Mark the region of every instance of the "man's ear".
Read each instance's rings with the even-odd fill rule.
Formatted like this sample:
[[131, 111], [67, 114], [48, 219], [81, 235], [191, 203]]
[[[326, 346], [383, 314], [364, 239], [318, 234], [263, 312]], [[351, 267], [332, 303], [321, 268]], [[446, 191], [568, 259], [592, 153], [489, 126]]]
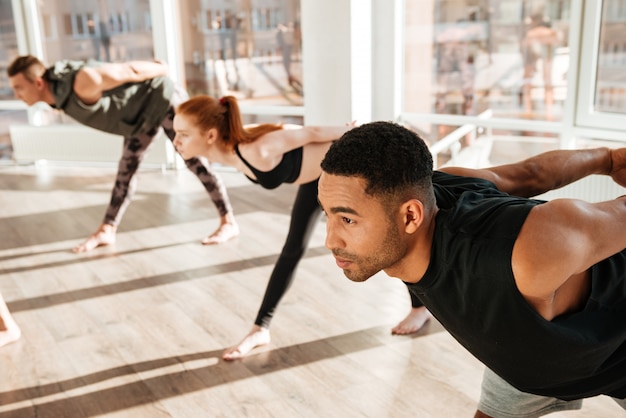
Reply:
[[34, 81], [35, 85], [36, 86], [38, 90], [44, 90], [46, 87], [46, 83], [42, 77], [36, 77]]
[[421, 225], [424, 219], [424, 207], [421, 201], [416, 199], [412, 199], [405, 202], [402, 206], [402, 216], [404, 223], [405, 232], [409, 234], [415, 233]]

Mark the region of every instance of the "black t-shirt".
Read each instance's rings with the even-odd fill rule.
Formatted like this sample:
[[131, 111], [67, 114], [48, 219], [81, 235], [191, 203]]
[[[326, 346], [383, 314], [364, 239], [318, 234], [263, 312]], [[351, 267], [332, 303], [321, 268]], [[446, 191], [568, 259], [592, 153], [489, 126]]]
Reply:
[[494, 184], [485, 180], [464, 178], [436, 172], [433, 177], [434, 189], [439, 207], [429, 267], [419, 283], [408, 285], [430, 311], [461, 344], [493, 371], [522, 391], [565, 399], [576, 399], [604, 394], [626, 399], [626, 256], [621, 252], [593, 266], [591, 295], [583, 310], [547, 321], [528, 304], [516, 287], [511, 265], [513, 245], [530, 210], [544, 201], [514, 197], [498, 191]]

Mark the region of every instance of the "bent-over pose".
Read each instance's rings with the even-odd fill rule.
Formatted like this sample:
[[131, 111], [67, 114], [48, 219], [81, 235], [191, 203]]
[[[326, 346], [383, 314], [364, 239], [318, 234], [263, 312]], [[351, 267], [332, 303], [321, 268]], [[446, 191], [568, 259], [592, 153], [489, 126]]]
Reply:
[[418, 135], [394, 123], [376, 122], [350, 130], [331, 146], [322, 163], [322, 174], [319, 181], [319, 200], [328, 218], [326, 243], [346, 277], [360, 283], [383, 269], [389, 276], [403, 280], [439, 321], [467, 349], [487, 366], [477, 416], [537, 416], [559, 410], [580, 408], [581, 399], [603, 394], [612, 397], [626, 410], [626, 196], [596, 204], [574, 199], [556, 199], [548, 202], [530, 198], [592, 174], [610, 175], [619, 185], [626, 186], [626, 148], [611, 150], [606, 148], [549, 152], [519, 163], [479, 170], [448, 168], [433, 172], [432, 154]]
[[[239, 358], [249, 353], [255, 347], [270, 343], [269, 326], [277, 306], [292, 283], [294, 272], [306, 249], [321, 213], [317, 198], [317, 182], [321, 172], [320, 162], [332, 142], [352, 127], [301, 127], [297, 129], [284, 129], [282, 125], [264, 124], [247, 128], [243, 126], [237, 101], [232, 95], [218, 99], [206, 96], [197, 96], [180, 105], [176, 111], [174, 126], [177, 135], [174, 144], [183, 157], [204, 156], [210, 161], [234, 167], [243, 173], [252, 181], [267, 189], [273, 189], [284, 183], [291, 183], [299, 185], [292, 210], [289, 231], [280, 255], [271, 274], [259, 312], [252, 328], [239, 344], [225, 351], [223, 358], [229, 360]], [[407, 318], [393, 329], [404, 334], [417, 331], [431, 315], [417, 300]]]
[[[16, 58], [7, 69], [10, 83], [17, 97], [29, 106], [40, 101], [61, 110], [81, 124], [124, 137], [123, 151], [109, 205], [102, 223], [96, 231], [85, 241], [74, 248], [74, 252], [84, 252], [100, 246], [114, 243], [118, 226], [135, 191], [136, 180], [135, 175], [146, 151], [161, 127], [171, 141], [176, 134], [172, 128], [175, 106], [187, 99], [187, 93], [167, 76], [167, 66], [159, 62], [135, 61], [124, 63], [103, 63], [95, 61], [60, 61], [48, 68], [36, 57], [28, 55]], [[185, 159], [186, 166], [200, 179], [220, 214], [220, 227], [203, 240], [203, 244], [217, 244], [237, 236], [239, 232], [224, 184], [210, 165], [197, 158]]]

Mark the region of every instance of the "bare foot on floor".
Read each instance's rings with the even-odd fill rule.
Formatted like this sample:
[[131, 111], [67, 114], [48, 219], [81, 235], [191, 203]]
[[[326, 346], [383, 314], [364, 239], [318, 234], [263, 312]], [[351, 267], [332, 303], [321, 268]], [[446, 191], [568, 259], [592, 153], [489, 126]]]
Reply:
[[259, 347], [270, 343], [270, 334], [269, 329], [254, 325], [250, 332], [247, 335], [239, 344], [226, 350], [223, 354], [222, 359], [229, 361], [241, 358], [245, 356], [256, 347]]
[[217, 230], [210, 235], [206, 237], [202, 240], [202, 245], [211, 245], [220, 244], [234, 238], [239, 235], [239, 228], [237, 224], [233, 222], [229, 222], [225, 223], [222, 223]]
[[422, 306], [417, 308], [412, 308], [408, 315], [397, 325], [392, 329], [392, 334], [397, 335], [406, 335], [414, 333], [420, 330], [424, 325], [432, 316], [426, 308]]
[[114, 226], [107, 224], [102, 224], [98, 229], [98, 230], [91, 235], [85, 241], [73, 248], [73, 253], [79, 253], [91, 251], [97, 247], [102, 246], [114, 244], [116, 239], [116, 229]]
[[0, 347], [8, 344], [18, 340], [21, 336], [21, 331], [19, 327], [10, 316], [4, 315], [0, 319]]

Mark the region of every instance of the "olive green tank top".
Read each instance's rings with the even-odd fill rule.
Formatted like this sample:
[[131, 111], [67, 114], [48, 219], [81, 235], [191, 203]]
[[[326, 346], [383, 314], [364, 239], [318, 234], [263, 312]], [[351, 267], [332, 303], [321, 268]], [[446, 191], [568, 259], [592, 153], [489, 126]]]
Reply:
[[49, 82], [51, 91], [55, 99], [55, 106], [80, 123], [102, 131], [129, 137], [158, 128], [171, 105], [170, 101], [174, 91], [174, 82], [167, 77], [158, 77], [142, 82], [125, 84], [105, 92], [99, 101], [90, 105], [84, 104], [76, 95], [73, 90], [74, 79], [77, 72], [85, 66], [96, 67], [103, 64], [96, 61], [65, 61], [58, 62], [47, 70], [43, 77]]

